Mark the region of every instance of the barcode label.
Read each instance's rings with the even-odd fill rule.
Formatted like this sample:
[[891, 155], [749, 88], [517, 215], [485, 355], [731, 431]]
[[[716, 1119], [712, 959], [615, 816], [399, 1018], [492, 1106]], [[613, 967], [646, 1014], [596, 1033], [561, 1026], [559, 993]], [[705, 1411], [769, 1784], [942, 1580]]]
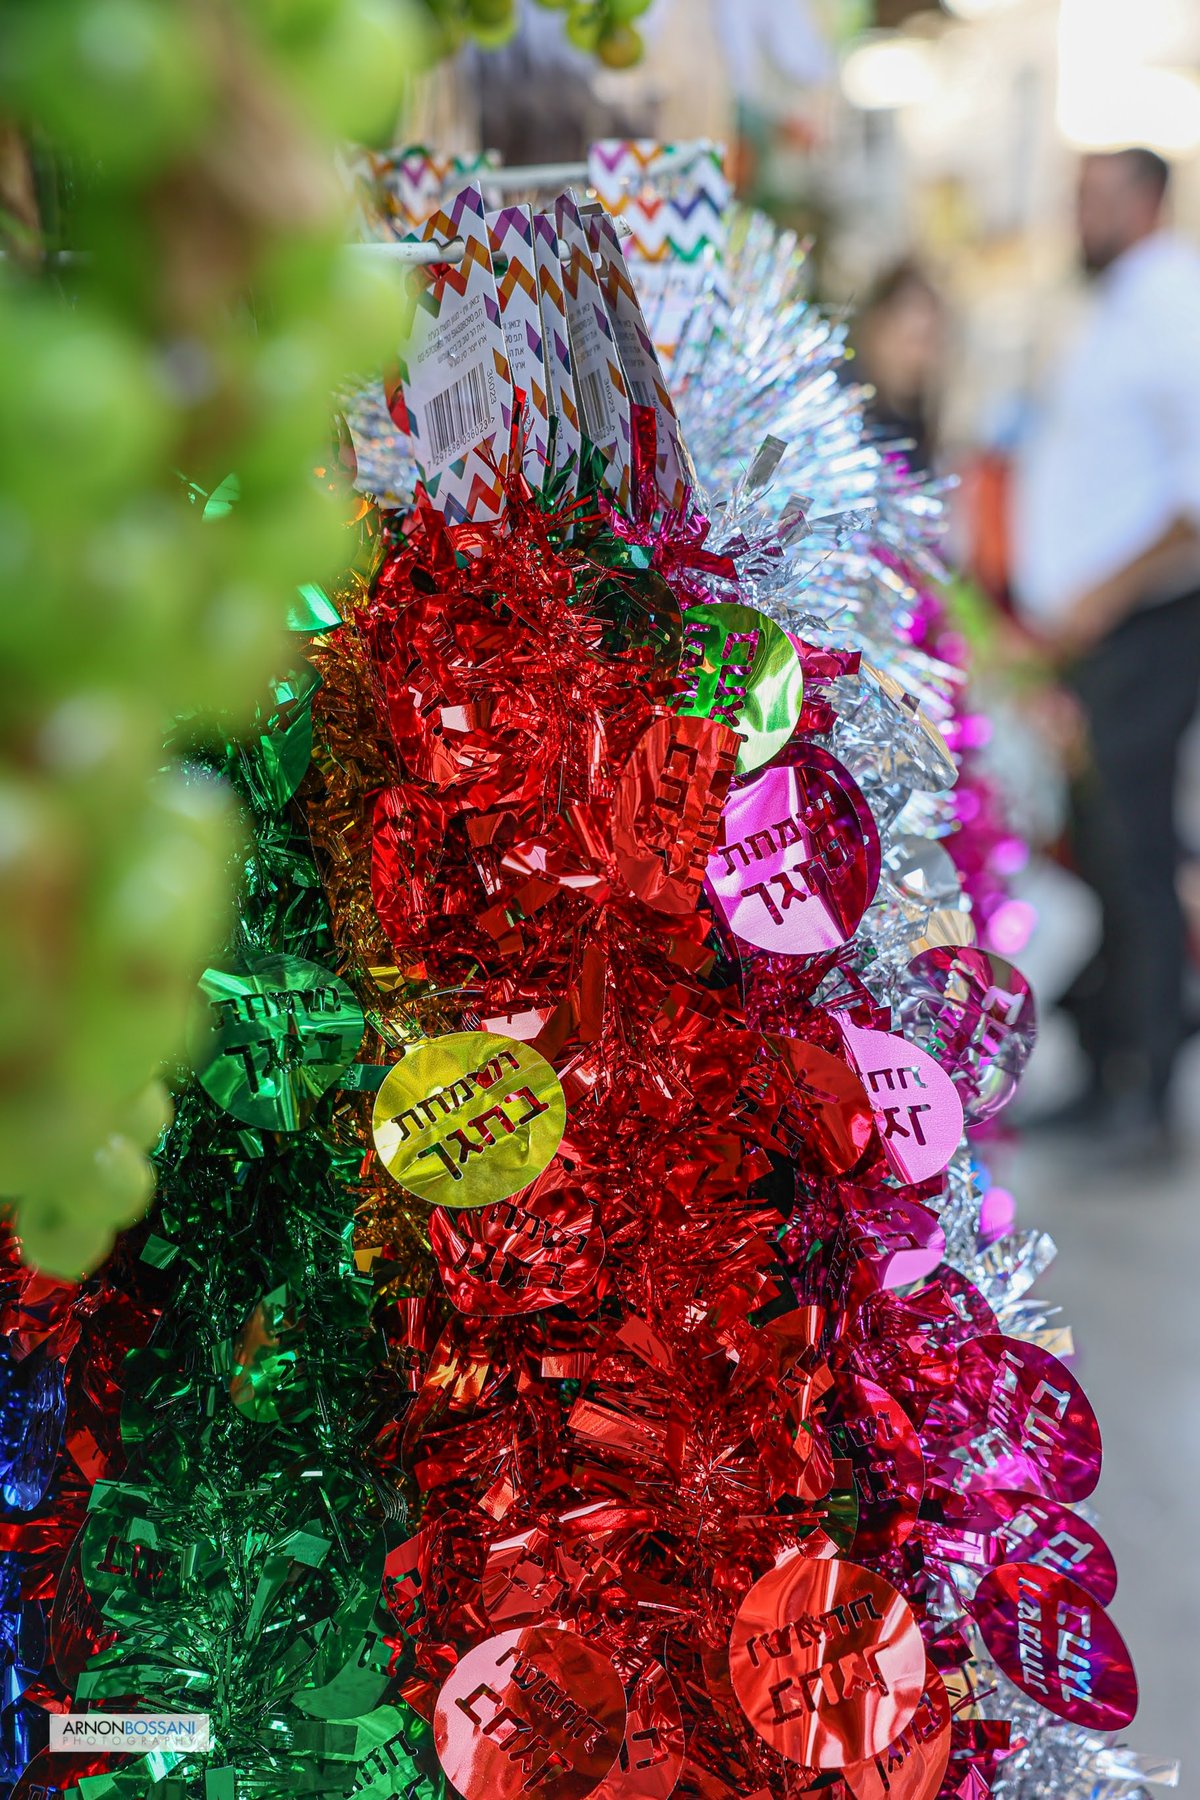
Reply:
[[645, 407], [653, 406], [655, 397], [648, 383], [637, 380], [631, 376], [627, 377], [634, 401], [639, 405]]
[[480, 363], [471, 368], [458, 380], [428, 401], [423, 408], [428, 455], [422, 460], [442, 464], [456, 460], [479, 442], [486, 434], [491, 421], [491, 397], [484, 364]]
[[615, 436], [615, 423], [610, 404], [610, 386], [606, 371], [591, 370], [578, 372], [584, 424], [587, 435], [599, 446], [607, 442]]

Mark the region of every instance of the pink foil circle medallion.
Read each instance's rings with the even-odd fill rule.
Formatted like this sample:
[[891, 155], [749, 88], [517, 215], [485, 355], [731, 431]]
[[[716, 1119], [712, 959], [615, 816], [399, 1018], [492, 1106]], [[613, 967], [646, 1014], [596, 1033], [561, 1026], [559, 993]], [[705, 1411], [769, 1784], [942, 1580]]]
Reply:
[[963, 1108], [953, 1081], [934, 1059], [899, 1035], [856, 1026], [844, 1018], [839, 1021], [848, 1048], [866, 1089], [889, 1163], [906, 1184], [916, 1184], [943, 1172], [962, 1140]]
[[1079, 1513], [1058, 1502], [1017, 1490], [996, 1490], [948, 1499], [944, 1511], [945, 1524], [934, 1528], [941, 1549], [953, 1560], [995, 1566], [1018, 1561], [1033, 1563], [1074, 1579], [1105, 1607], [1112, 1601], [1117, 1589], [1117, 1570], [1111, 1551], [1095, 1527]]
[[1095, 1413], [1077, 1380], [1060, 1360], [1036, 1345], [997, 1333], [970, 1340], [960, 1347], [958, 1378], [953, 1391], [939, 1402], [936, 1417], [929, 1422], [937, 1465], [949, 1483], [962, 1492], [1017, 1488], [1068, 1503], [1086, 1499], [1098, 1482], [1102, 1459], [1101, 1436]]
[[826, 750], [813, 746], [794, 764], [772, 768], [728, 796], [716, 845], [708, 859], [707, 878], [717, 906], [734, 936], [773, 954], [803, 957], [842, 946], [853, 935], [874, 893], [880, 874], [880, 840], [869, 808], [851, 777]]
[[975, 1338], [1000, 1332], [996, 1316], [988, 1302], [975, 1285], [957, 1269], [943, 1262], [935, 1272], [934, 1286], [956, 1316], [959, 1323], [953, 1334], [953, 1340], [956, 1346]]
[[858, 1242], [859, 1251], [872, 1265], [881, 1286], [887, 1289], [900, 1289], [922, 1281], [940, 1266], [946, 1250], [945, 1232], [936, 1214], [901, 1193], [871, 1205], [870, 1210], [851, 1214], [848, 1221]]
[[968, 1122], [977, 1123], [994, 1116], [1011, 1098], [1032, 1051], [1037, 1032], [1037, 1009], [1031, 986], [1018, 969], [1000, 957], [973, 947], [943, 947], [926, 949], [908, 964], [899, 1004], [899, 1021], [906, 1034], [933, 1055], [957, 1084]]
[[992, 1659], [1019, 1688], [1054, 1714], [1086, 1729], [1107, 1732], [1125, 1728], [1137, 1713], [1138, 1689], [1128, 1650], [1102, 1605], [1086, 1589], [1065, 1575], [1031, 1562], [1007, 1564], [989, 1573], [979, 1585], [970, 1608]]

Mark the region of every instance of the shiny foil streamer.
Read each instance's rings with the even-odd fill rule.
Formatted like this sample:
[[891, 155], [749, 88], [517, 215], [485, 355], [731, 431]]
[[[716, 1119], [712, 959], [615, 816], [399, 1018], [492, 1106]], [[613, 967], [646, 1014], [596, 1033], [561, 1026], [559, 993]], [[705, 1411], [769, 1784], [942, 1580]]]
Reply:
[[[62, 1792], [87, 1776], [92, 1794], [259, 1795], [395, 1791], [396, 1782], [428, 1800], [439, 1800], [443, 1786], [425, 1722], [389, 1689], [388, 1652], [377, 1627], [388, 1530], [406, 1514], [404, 1479], [384, 1449], [390, 1417], [372, 1396], [367, 1331], [372, 1286], [355, 1266], [351, 1234], [363, 1150], [334, 1083], [350, 1079], [364, 1016], [343, 981], [307, 834], [286, 782], [257, 778], [264, 750], [188, 744], [193, 768], [223, 767], [239, 789], [252, 829], [241, 873], [236, 929], [218, 968], [243, 973], [221, 991], [244, 1004], [246, 1032], [213, 1085], [222, 1104], [180, 1070], [174, 1120], [157, 1148], [158, 1194], [151, 1216], [120, 1241], [108, 1266], [77, 1288], [4, 1262], [0, 1324], [32, 1415], [8, 1468], [0, 1535], [21, 1566], [22, 1612], [15, 1667], [22, 1669], [25, 1769], [11, 1771], [17, 1794]], [[214, 1748], [203, 1762], [181, 1762], [173, 1751], [113, 1760], [47, 1755], [46, 1709], [208, 1712]], [[368, 1474], [363, 1442], [381, 1444]]]
[[[572, 500], [511, 477], [503, 525], [449, 527], [405, 480], [402, 448], [356, 418], [360, 477], [413, 505], [404, 515], [350, 507], [351, 574], [297, 617], [307, 643], [245, 744], [188, 748], [238, 786], [253, 823], [235, 934], [219, 967], [297, 958], [349, 988], [366, 1029], [323, 1093], [299, 1093], [293, 1123], [237, 1118], [182, 1079], [153, 1215], [82, 1290], [4, 1266], [4, 1556], [20, 1567], [0, 1596], [27, 1800], [88, 1772], [90, 1794], [170, 1800], [517, 1793], [627, 1800], [857, 1800], [877, 1792], [1005, 1800], [1132, 1792], [1159, 1770], [1107, 1738], [1133, 1704], [1127, 1662], [1101, 1606], [1111, 1564], [1071, 1506], [1099, 1469], [1094, 1418], [1061, 1360], [1063, 1330], [1029, 1290], [1054, 1253], [1046, 1234], [1021, 1228], [963, 1129], [1017, 1073], [1028, 1024], [972, 985], [960, 1016], [934, 1022], [924, 956], [1013, 950], [1005, 881], [1020, 859], [940, 581], [941, 496], [862, 430], [861, 392], [837, 379], [843, 336], [804, 301], [796, 244], [752, 220], [731, 257], [729, 299], [703, 298], [679, 348], [679, 402], [702, 482], [678, 512], [657, 500], [653, 416], [636, 407], [631, 511], [613, 508], [587, 446]], [[59, 1767], [42, 1750], [47, 1705], [211, 1711], [217, 1748], [204, 1764]], [[508, 1106], [468, 1133], [438, 1099], [491, 1064], [477, 1057], [390, 1105], [431, 1042], [486, 1036], [552, 1072], [556, 1137], [544, 1158]], [[511, 1190], [467, 1207], [406, 1189], [384, 1164], [429, 1126], [424, 1107], [467, 1138], [439, 1173], [454, 1190], [524, 1130]], [[713, 875], [762, 863], [781, 941], [739, 935]], [[1065, 1651], [1052, 1638], [1059, 1604], [1076, 1607]], [[925, 1024], [957, 1044], [943, 1067]], [[309, 1066], [289, 1027], [285, 1067]]]

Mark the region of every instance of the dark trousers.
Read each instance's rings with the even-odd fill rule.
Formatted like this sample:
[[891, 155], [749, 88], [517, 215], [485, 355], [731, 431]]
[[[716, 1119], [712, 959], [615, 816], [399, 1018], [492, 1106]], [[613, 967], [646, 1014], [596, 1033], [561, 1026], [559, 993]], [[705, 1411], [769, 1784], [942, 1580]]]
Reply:
[[1103, 933], [1100, 949], [1065, 1000], [1078, 1025], [1081, 1044], [1097, 1077], [1110, 1092], [1135, 1091], [1161, 1110], [1184, 1033], [1183, 1005], [1188, 935], [1175, 881], [1183, 853], [1177, 827], [1175, 801], [1181, 743], [1200, 697], [1200, 594], [1199, 590], [1132, 615], [1078, 661], [1065, 678], [1085, 714], [1091, 750], [1090, 766], [1073, 791], [1071, 833], [1079, 871], [1101, 900]]

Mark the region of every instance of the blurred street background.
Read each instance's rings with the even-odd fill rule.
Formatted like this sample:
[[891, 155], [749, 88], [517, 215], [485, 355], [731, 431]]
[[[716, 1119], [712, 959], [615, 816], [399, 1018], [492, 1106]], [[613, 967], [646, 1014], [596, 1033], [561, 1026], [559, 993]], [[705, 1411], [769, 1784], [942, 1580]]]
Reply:
[[[711, 137], [727, 143], [739, 192], [812, 240], [813, 295], [851, 318], [860, 374], [877, 382], [880, 422], [914, 441], [913, 461], [957, 477], [953, 553], [1005, 632], [1020, 610], [1014, 574], [1013, 473], [1090, 302], [1074, 207], [1081, 157], [1137, 145], [1157, 154], [1171, 169], [1164, 223], [1194, 242], [1200, 235], [1200, 2], [1193, 0], [752, 0], [657, 0], [637, 22], [647, 53], [635, 69], [604, 68], [563, 43], [562, 14], [528, 4], [519, 40], [498, 53], [467, 52], [423, 86], [410, 137], [450, 150], [499, 149], [508, 163], [579, 157], [595, 136]], [[1180, 1053], [1170, 1096], [1171, 1154], [1100, 1155], [1087, 1130], [1034, 1130], [1016, 1147], [996, 1146], [993, 1169], [1016, 1194], [1021, 1220], [1050, 1230], [1061, 1256], [1041, 1285], [1076, 1331], [1079, 1370], [1105, 1428], [1108, 1467], [1095, 1503], [1123, 1574], [1114, 1612], [1140, 1669], [1144, 1704], [1129, 1737], [1140, 1750], [1184, 1759], [1183, 1793], [1200, 1797], [1200, 1564], [1193, 1483], [1200, 1474], [1200, 1315], [1193, 1290], [1200, 1259], [1200, 1045], [1193, 1036]], [[1058, 686], [1049, 680], [1033, 713], [1013, 710], [996, 734], [998, 766], [1024, 802], [1032, 858], [1016, 879], [1038, 922], [1015, 958], [1035, 983], [1046, 1023], [1020, 1106], [1030, 1118], [1086, 1095], [1088, 1077], [1073, 1022], [1056, 1005], [1098, 951], [1102, 909], [1078, 874], [1068, 840], [1066, 791], [1075, 751], [1053, 718]], [[1178, 888], [1190, 925], [1186, 1030], [1194, 1026], [1200, 887], [1200, 738], [1194, 725], [1182, 742], [1176, 810], [1185, 855]], [[1179, 394], [1200, 354], [1200, 311], [1183, 310]], [[1129, 705], [1155, 708], [1154, 663]], [[984, 653], [983, 677], [1003, 696], [1008, 675]]]
[[[0, 990], [15, 1043], [0, 1090], [6, 1192], [22, 1194], [21, 1233], [36, 1263], [74, 1279], [149, 1202], [148, 1149], [170, 1111], [157, 1069], [219, 925], [238, 826], [217, 788], [162, 779], [162, 713], [244, 729], [279, 658], [278, 596], [345, 562], [338, 484], [315, 496], [302, 446], [326, 446], [329, 395], [346, 376], [347, 345], [366, 370], [394, 352], [395, 289], [365, 267], [345, 282], [346, 191], [330, 174], [338, 147], [403, 140], [453, 154], [495, 150], [507, 164], [579, 160], [602, 137], [721, 141], [737, 193], [809, 242], [812, 298], [844, 320], [878, 428], [917, 471], [953, 481], [951, 558], [991, 735], [987, 767], [1012, 808], [1014, 903], [997, 917], [988, 948], [1015, 960], [1036, 988], [1044, 1029], [1009, 1130], [985, 1147], [993, 1177], [1061, 1252], [1040, 1286], [1075, 1332], [1078, 1370], [1104, 1427], [1108, 1465], [1094, 1504], [1122, 1572], [1113, 1612], [1138, 1667], [1144, 1700], [1129, 1741], [1150, 1756], [1183, 1760], [1182, 1794], [1200, 1800], [1200, 1546], [1194, 1481], [1200, 1470], [1200, 771], [1200, 68], [1200, 0], [603, 0], [520, 0], [519, 32], [501, 48], [510, 0], [471, 0], [474, 42], [430, 66], [413, 19], [447, 21], [453, 2], [226, 6], [138, 3], [7, 7], [13, 48], [0, 61], [0, 220], [6, 264], [31, 280], [0, 285], [7, 432], [0, 435], [0, 560], [10, 721], [0, 740]], [[176, 506], [177, 469], [212, 471]], [[277, 725], [296, 696], [277, 683]]]

